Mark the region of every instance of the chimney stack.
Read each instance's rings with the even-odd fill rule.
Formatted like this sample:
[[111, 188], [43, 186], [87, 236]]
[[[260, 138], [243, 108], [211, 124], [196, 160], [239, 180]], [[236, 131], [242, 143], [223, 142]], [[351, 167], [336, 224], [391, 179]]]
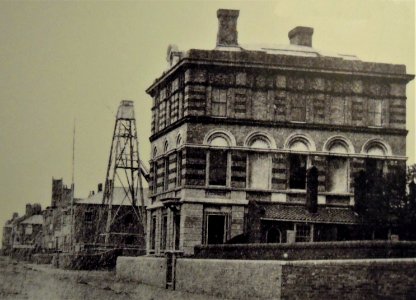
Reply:
[[97, 193], [102, 192], [103, 188], [103, 184], [101, 183], [99, 183], [98, 186]]
[[290, 44], [293, 45], [312, 47], [312, 37], [314, 30], [313, 28], [309, 27], [307, 27], [297, 26], [288, 33], [288, 36], [290, 40]]
[[239, 14], [239, 10], [218, 9], [217, 16], [219, 24], [217, 38], [217, 46], [234, 47], [238, 47], [238, 38], [237, 25], [237, 21]]
[[26, 203], [26, 208], [25, 215], [28, 216], [32, 216], [33, 214], [33, 210], [32, 205], [28, 203], [27, 205]]

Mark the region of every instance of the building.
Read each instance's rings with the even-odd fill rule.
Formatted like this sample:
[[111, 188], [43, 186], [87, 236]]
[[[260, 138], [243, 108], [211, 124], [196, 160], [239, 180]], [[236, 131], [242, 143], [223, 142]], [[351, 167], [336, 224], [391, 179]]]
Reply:
[[14, 213], [12, 219], [7, 221], [3, 229], [2, 246], [3, 253], [7, 255], [14, 255], [21, 258], [27, 257], [36, 252], [40, 252], [43, 244], [43, 236], [42, 232], [43, 224], [43, 216], [40, 204], [26, 204], [26, 208], [25, 215], [19, 217], [17, 213]]
[[13, 243], [13, 225], [16, 221], [19, 218], [18, 213], [13, 213], [13, 215], [11, 219], [6, 221], [3, 228], [2, 243], [2, 253], [8, 256], [11, 252], [12, 247]]
[[[104, 234], [106, 226], [107, 218], [104, 212], [105, 205], [102, 204], [103, 198], [103, 193], [102, 184], [99, 183], [97, 193], [92, 192], [88, 198], [76, 200], [74, 207], [74, 238], [73, 242], [75, 246], [76, 251], [87, 249], [92, 246], [95, 247], [94, 243], [104, 244]], [[114, 187], [112, 202], [113, 220], [110, 230], [109, 244], [113, 247], [127, 249], [145, 249], [145, 233], [142, 224], [138, 219], [137, 210], [133, 210], [132, 205], [126, 192], [123, 187]], [[144, 190], [144, 196], [148, 192]], [[145, 204], [147, 201], [147, 197], [145, 197]]]
[[[107, 219], [106, 211], [106, 207], [103, 203], [103, 185], [98, 183], [97, 191], [91, 191], [88, 197], [81, 199], [75, 198], [71, 206], [72, 190], [63, 184], [62, 179], [53, 179], [52, 184], [52, 191], [51, 206], [46, 208], [43, 213], [45, 218], [43, 243], [45, 251], [56, 252], [69, 252], [72, 250], [79, 251], [96, 247], [98, 245], [103, 245]], [[143, 226], [138, 221], [128, 197], [123, 187], [114, 187], [112, 202], [113, 219], [111, 224], [109, 244], [111, 247], [124, 248], [137, 248], [144, 249], [145, 247]]]
[[[219, 9], [217, 13], [219, 24], [216, 47], [212, 50], [192, 49], [183, 53], [174, 46], [169, 46], [167, 59], [171, 66], [146, 91], [153, 98], [152, 113], [150, 192], [151, 203], [148, 207], [147, 253], [158, 255], [169, 249], [177, 249], [191, 255], [196, 244], [224, 243], [246, 234], [251, 242], [289, 242], [351, 239], [351, 228], [359, 223], [354, 212], [354, 180], [362, 169], [379, 176], [405, 168], [406, 156], [405, 150], [406, 84], [415, 77], [407, 73], [404, 65], [365, 62], [353, 55], [328, 54], [312, 47], [313, 28], [297, 27], [289, 32], [289, 45], [258, 48], [238, 44], [237, 23], [239, 11]], [[317, 170], [317, 210], [307, 208], [307, 172], [314, 165]]]
[[47, 251], [59, 251], [68, 246], [71, 238], [70, 224], [71, 220], [71, 209], [72, 189], [67, 187], [63, 182], [63, 179], [56, 179], [52, 178], [52, 186], [51, 205], [46, 208], [43, 212], [44, 219], [43, 238], [43, 248]]

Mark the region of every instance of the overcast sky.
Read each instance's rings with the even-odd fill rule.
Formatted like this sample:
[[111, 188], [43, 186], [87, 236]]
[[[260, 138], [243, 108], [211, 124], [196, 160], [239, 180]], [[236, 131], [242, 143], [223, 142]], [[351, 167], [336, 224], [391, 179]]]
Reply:
[[[241, 9], [238, 24], [239, 40], [241, 44], [275, 43], [288, 44], [287, 32], [299, 25], [314, 27], [313, 44], [315, 48], [345, 54], [354, 54], [363, 60], [407, 65], [407, 73], [415, 74], [415, 9], [413, 0], [281, 0], [277, 1], [228, 1], [162, 1], [101, 2], [43, 1], [0, 1], [0, 227], [15, 212], [23, 213], [25, 203], [41, 203], [43, 208], [50, 204], [52, 177], [61, 178], [70, 186], [71, 181], [72, 139], [73, 122], [76, 118], [75, 184], [77, 197], [84, 197], [100, 182], [104, 181], [116, 110], [121, 99], [135, 100], [141, 155], [146, 162], [149, 158], [150, 144], [151, 99], [144, 91], [166, 67], [166, 51], [169, 44], [176, 44], [182, 51], [192, 48], [211, 49], [215, 47], [217, 27], [216, 9], [221, 8]], [[408, 85], [408, 163], [415, 163], [415, 127], [414, 82]]]

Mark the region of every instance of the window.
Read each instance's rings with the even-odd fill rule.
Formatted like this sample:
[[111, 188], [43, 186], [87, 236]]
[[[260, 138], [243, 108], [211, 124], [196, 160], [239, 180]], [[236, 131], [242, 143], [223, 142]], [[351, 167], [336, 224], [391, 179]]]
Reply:
[[383, 176], [384, 162], [383, 160], [377, 159], [367, 159], [366, 162], [366, 170], [368, 174], [375, 177], [379, 177]]
[[33, 232], [33, 228], [31, 224], [30, 224], [26, 226], [25, 230], [25, 234], [27, 235], [31, 235]]
[[179, 250], [180, 244], [180, 214], [176, 213], [174, 216], [174, 235], [175, 249], [178, 250]]
[[156, 224], [157, 226], [156, 220], [156, 216], [154, 216], [152, 217], [151, 228], [150, 245], [150, 249], [155, 250], [156, 240]]
[[92, 211], [86, 211], [84, 214], [84, 221], [87, 222], [92, 222], [93, 216], [93, 215]]
[[296, 232], [296, 242], [310, 242], [311, 240], [311, 226], [306, 224], [296, 224], [295, 228]]
[[369, 126], [381, 126], [382, 124], [382, 102], [381, 100], [377, 100], [371, 99], [368, 104], [369, 105], [368, 109], [369, 115]]
[[295, 97], [297, 98], [292, 98], [291, 105], [291, 121], [304, 122], [306, 121], [306, 101], [304, 97]]
[[153, 187], [152, 185], [153, 193], [156, 194], [157, 192], [157, 171], [158, 173], [157, 161], [154, 161], [153, 164]]
[[329, 157], [328, 160], [327, 187], [327, 191], [332, 192], [344, 193], [348, 191], [348, 162], [347, 158], [339, 157]]
[[251, 153], [249, 156], [249, 180], [248, 187], [256, 189], [269, 189], [270, 187], [271, 168], [270, 167], [270, 158], [268, 154], [262, 153]]
[[206, 218], [206, 244], [223, 244], [226, 240], [226, 215], [214, 214], [209, 214]]
[[266, 234], [266, 243], [281, 243], [281, 234], [280, 230], [274, 227], [273, 227], [269, 229]]
[[166, 214], [162, 216], [161, 236], [160, 246], [161, 250], [165, 250], [166, 249], [167, 239], [167, 216]]
[[345, 98], [341, 97], [336, 97], [332, 99], [331, 103], [330, 120], [331, 124], [344, 124], [345, 118]]
[[178, 151], [177, 154], [177, 169], [176, 176], [177, 174], [176, 180], [176, 184], [177, 186], [181, 186], [182, 180], [182, 151]]
[[227, 91], [222, 89], [213, 89], [212, 94], [212, 115], [215, 116], [226, 116], [227, 112]]
[[168, 190], [169, 184], [169, 156], [168, 156], [164, 158], [164, 166], [163, 183], [163, 190], [166, 191]]
[[228, 157], [227, 150], [218, 149], [220, 150], [211, 150], [209, 153], [209, 185], [226, 186], [227, 182]]
[[[248, 179], [248, 187], [256, 189], [270, 189], [271, 173], [271, 166], [270, 158], [267, 153], [253, 152], [249, 154], [248, 165], [248, 169], [249, 174]], [[250, 148], [265, 149], [270, 148], [269, 143], [261, 138], [255, 138], [250, 144]]]
[[[348, 192], [348, 173], [349, 165], [347, 157], [331, 156], [328, 159], [327, 177], [326, 180], [327, 181], [326, 190], [330, 192], [334, 192], [343, 193]], [[342, 141], [334, 141], [330, 147], [329, 152], [332, 154], [344, 154], [348, 153], [348, 146]]]
[[[208, 152], [208, 185], [227, 186], [228, 158], [228, 151], [225, 149], [213, 149]], [[211, 146], [224, 147], [228, 147], [229, 143], [227, 139], [223, 135], [218, 135], [211, 139], [210, 139], [209, 143]]]
[[306, 187], [306, 175], [307, 161], [307, 157], [306, 155], [294, 154], [290, 154], [289, 157], [289, 188], [294, 189], [305, 189]]

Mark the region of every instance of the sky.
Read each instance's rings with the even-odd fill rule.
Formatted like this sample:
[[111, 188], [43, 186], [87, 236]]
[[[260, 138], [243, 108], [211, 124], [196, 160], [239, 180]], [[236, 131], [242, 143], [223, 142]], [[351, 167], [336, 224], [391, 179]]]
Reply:
[[[25, 203], [40, 203], [44, 208], [50, 204], [52, 178], [63, 178], [67, 185], [71, 186], [73, 128], [76, 123], [75, 154], [75, 197], [84, 197], [100, 183], [104, 182], [117, 107], [122, 99], [135, 100], [141, 158], [145, 161], [150, 160], [150, 146], [151, 98], [144, 91], [167, 68], [166, 53], [169, 44], [176, 44], [180, 50], [214, 48], [218, 26], [216, 12], [219, 8], [239, 9], [238, 36], [240, 44], [288, 44], [288, 31], [299, 25], [314, 27], [313, 44], [315, 48], [332, 52], [356, 55], [362, 60], [406, 65], [408, 74], [415, 74], [415, 4], [413, 0], [313, 0], [240, 1], [8, 1], [2, 0], [0, 5], [0, 229], [13, 212], [23, 215]], [[415, 85], [413, 81], [407, 88], [407, 128], [409, 132], [407, 143], [408, 164], [416, 163], [415, 142]]]

